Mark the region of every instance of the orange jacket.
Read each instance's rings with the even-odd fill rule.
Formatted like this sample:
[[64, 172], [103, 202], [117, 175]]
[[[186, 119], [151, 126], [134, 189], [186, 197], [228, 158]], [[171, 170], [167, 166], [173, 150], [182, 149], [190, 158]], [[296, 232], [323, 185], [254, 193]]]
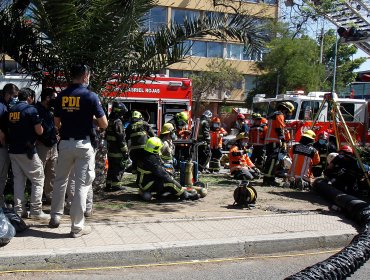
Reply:
[[239, 150], [239, 147], [235, 145], [233, 146], [232, 146], [229, 152], [229, 159], [230, 173], [232, 174], [237, 170], [241, 169], [243, 167], [255, 167], [255, 166], [250, 159], [247, 154], [244, 154], [242, 150]]
[[220, 135], [225, 135], [228, 133], [222, 128], [219, 129], [215, 131], [211, 131], [210, 133], [211, 139], [210, 148], [213, 149], [217, 149], [222, 148], [222, 136]]
[[277, 142], [279, 142], [284, 138], [285, 118], [283, 113], [279, 111], [275, 111], [272, 115], [268, 117], [268, 127], [266, 136], [265, 140], [265, 144]]
[[290, 155], [292, 159], [292, 164], [288, 174], [290, 177], [294, 177], [296, 178], [300, 177], [307, 181], [311, 178], [311, 169], [313, 165], [317, 165], [320, 161], [320, 156], [317, 150], [313, 147], [309, 145], [297, 144], [292, 147], [290, 151]]
[[254, 146], [259, 146], [264, 145], [265, 137], [268, 129], [266, 125], [261, 125], [259, 126], [253, 126], [250, 128], [248, 138], [249, 136], [249, 144], [253, 145]]

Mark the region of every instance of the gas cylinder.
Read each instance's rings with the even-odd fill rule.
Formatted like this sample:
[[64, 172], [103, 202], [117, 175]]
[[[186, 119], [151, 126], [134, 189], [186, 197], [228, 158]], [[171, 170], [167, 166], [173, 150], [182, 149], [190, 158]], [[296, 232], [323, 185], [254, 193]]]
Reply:
[[193, 162], [191, 161], [187, 161], [185, 167], [185, 181], [184, 179], [185, 186], [189, 186], [193, 185]]

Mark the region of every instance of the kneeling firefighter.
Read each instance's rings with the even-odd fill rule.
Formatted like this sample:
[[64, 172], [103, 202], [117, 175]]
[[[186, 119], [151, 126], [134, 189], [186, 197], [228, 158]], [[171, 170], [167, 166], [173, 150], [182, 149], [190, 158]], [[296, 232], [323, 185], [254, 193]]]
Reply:
[[125, 105], [121, 102], [114, 101], [112, 105], [112, 111], [109, 116], [109, 120], [108, 125], [106, 136], [108, 149], [108, 168], [105, 191], [116, 191], [124, 189], [122, 179], [127, 163], [129, 157], [128, 153], [128, 149], [127, 145], [126, 140], [125, 130], [123, 126], [123, 123], [127, 117], [128, 110]]
[[243, 131], [242, 133], [237, 134], [234, 145], [230, 148], [229, 155], [230, 171], [231, 175], [233, 175], [235, 179], [240, 180], [251, 180], [255, 178], [258, 178], [261, 172], [252, 162], [248, 156], [246, 148], [248, 144], [248, 138]]
[[182, 188], [182, 187], [166, 170], [161, 159], [159, 154], [163, 144], [161, 140], [157, 137], [152, 137], [147, 140], [141, 155], [138, 159], [137, 172], [137, 178], [136, 182], [139, 187], [139, 193], [144, 200], [151, 200], [152, 193], [156, 193], [159, 196], [167, 192], [168, 192], [182, 199], [190, 199], [194, 200], [199, 198], [198, 194], [189, 192]]

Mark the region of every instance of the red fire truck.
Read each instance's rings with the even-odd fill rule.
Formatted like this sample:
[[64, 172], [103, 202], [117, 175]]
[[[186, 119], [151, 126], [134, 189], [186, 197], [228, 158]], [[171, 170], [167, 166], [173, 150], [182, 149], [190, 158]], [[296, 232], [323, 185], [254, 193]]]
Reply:
[[[276, 104], [281, 101], [290, 101], [295, 107], [293, 114], [287, 117], [287, 128], [291, 131], [292, 141], [298, 142], [303, 132], [308, 129], [311, 129], [313, 119], [319, 113], [318, 119], [313, 129], [317, 134], [321, 131], [327, 131], [334, 133], [335, 130], [330, 107], [327, 101], [320, 113], [319, 109], [324, 99], [324, 95], [329, 92], [311, 92], [306, 95], [300, 94], [296, 92], [288, 92], [273, 98], [265, 98], [262, 96], [256, 96], [253, 101], [253, 111], [266, 116], [276, 110]], [[368, 105], [366, 100], [343, 98], [338, 98], [338, 102], [340, 106], [340, 110], [345, 120], [351, 134], [357, 142], [363, 144], [370, 143], [370, 132], [368, 129]], [[337, 124], [338, 135], [340, 136], [340, 144], [348, 143], [344, 136], [344, 126], [337, 118], [334, 123]]]
[[176, 113], [186, 110], [189, 114], [189, 124], [190, 126], [192, 99], [192, 84], [191, 79], [185, 78], [174, 78], [161, 75], [150, 77], [135, 82], [132, 86], [123, 92], [120, 89], [121, 84], [115, 80], [111, 80], [106, 87], [106, 89], [103, 93], [104, 96], [114, 97], [114, 99], [122, 101], [130, 111], [136, 110], [141, 112], [145, 120], [151, 125], [153, 129], [159, 133], [163, 124], [172, 118]]

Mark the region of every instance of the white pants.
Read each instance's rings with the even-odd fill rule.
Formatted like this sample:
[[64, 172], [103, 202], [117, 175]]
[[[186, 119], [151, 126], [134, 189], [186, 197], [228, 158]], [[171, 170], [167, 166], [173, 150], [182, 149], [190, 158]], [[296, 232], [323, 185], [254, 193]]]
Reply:
[[52, 193], [55, 177], [55, 167], [58, 155], [57, 148], [57, 144], [53, 145], [52, 147], [48, 147], [41, 143], [42, 142], [37, 142], [37, 147], [36, 145], [38, 155], [43, 163], [45, 177], [44, 184], [44, 194], [46, 198], [51, 199], [52, 195]]
[[61, 140], [59, 144], [59, 154], [56, 167], [56, 176], [53, 190], [53, 194], [51, 206], [51, 216], [55, 217], [63, 215], [66, 190], [69, 176], [72, 171], [75, 175], [75, 193], [71, 205], [70, 213], [71, 223], [71, 232], [78, 232], [83, 229], [84, 223], [84, 213], [86, 209], [86, 200], [88, 191], [95, 177], [95, 154], [90, 142], [90, 140], [71, 140]]
[[5, 200], [4, 197], [4, 190], [6, 185], [8, 174], [9, 167], [10, 161], [8, 153], [7, 147], [0, 147], [0, 207], [3, 207], [4, 205]]
[[42, 210], [42, 199], [44, 180], [44, 174], [43, 165], [37, 153], [34, 154], [32, 159], [29, 159], [26, 154], [9, 154], [12, 166], [12, 169], [14, 177], [14, 211], [19, 214], [22, 214], [26, 212], [25, 206], [26, 202], [24, 193], [25, 189], [26, 177], [30, 180], [32, 184], [31, 190], [30, 207], [30, 214], [35, 215], [39, 214]]

